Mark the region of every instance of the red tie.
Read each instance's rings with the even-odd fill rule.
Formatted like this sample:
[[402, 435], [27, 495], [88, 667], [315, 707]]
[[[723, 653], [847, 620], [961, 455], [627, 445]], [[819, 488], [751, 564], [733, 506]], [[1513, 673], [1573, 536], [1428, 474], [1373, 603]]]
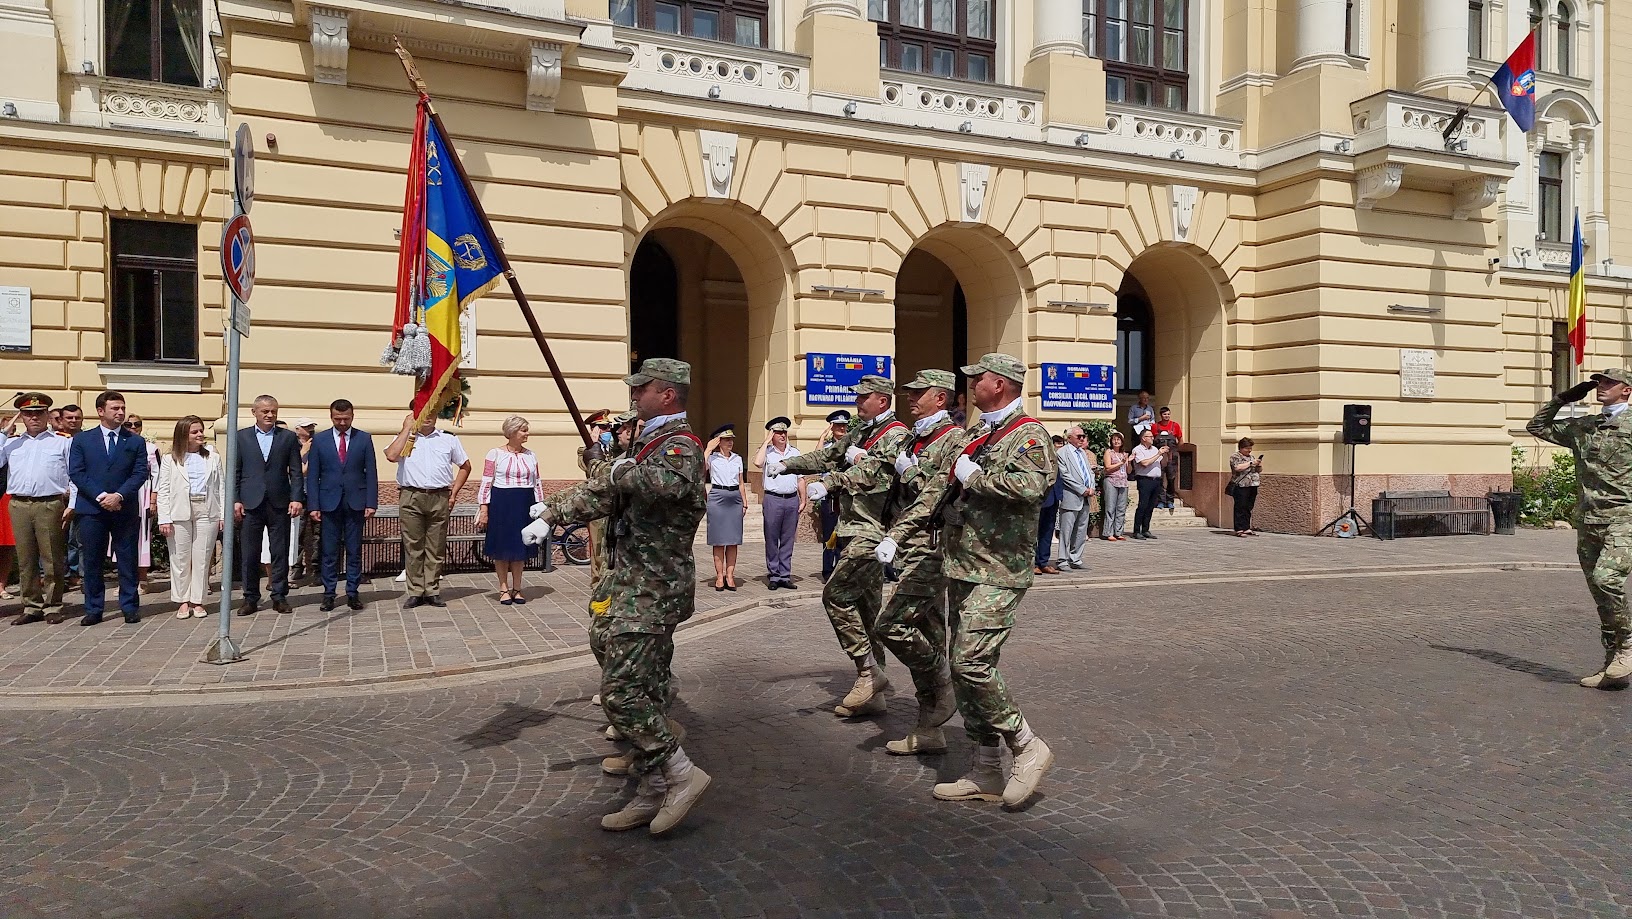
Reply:
[[346, 462], [347, 454], [347, 435], [343, 432], [339, 436], [338, 456], [342, 465]]

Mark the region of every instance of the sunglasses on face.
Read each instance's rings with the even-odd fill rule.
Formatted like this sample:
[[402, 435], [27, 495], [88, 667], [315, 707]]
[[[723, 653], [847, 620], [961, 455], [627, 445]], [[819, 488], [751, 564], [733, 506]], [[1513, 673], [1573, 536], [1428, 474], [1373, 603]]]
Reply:
[[143, 423], [140, 421], [129, 421], [125, 423], [124, 427], [128, 429], [138, 429], [143, 427]]

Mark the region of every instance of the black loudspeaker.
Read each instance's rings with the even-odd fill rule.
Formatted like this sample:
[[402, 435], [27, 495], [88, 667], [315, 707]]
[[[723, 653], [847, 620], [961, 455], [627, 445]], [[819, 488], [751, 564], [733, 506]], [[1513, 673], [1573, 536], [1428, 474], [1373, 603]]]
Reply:
[[1343, 408], [1343, 443], [1350, 445], [1368, 445], [1371, 441], [1371, 425], [1372, 407], [1368, 404], [1345, 404]]

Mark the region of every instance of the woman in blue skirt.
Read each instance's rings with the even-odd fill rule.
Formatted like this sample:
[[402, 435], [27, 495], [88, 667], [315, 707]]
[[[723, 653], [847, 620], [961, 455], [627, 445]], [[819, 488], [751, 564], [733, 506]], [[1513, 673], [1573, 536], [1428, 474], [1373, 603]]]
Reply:
[[524, 446], [529, 436], [528, 422], [520, 416], [510, 415], [501, 426], [507, 443], [487, 453], [478, 497], [479, 507], [477, 526], [486, 533], [483, 552], [495, 565], [499, 587], [499, 603], [505, 605], [526, 603], [522, 592], [522, 571], [530, 550], [522, 541], [522, 529], [531, 523], [529, 508], [544, 497], [536, 456]]

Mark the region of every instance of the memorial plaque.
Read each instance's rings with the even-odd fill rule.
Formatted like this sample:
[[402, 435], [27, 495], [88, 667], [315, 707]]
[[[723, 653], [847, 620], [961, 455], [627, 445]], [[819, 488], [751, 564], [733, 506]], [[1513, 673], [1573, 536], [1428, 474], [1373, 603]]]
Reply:
[[0, 352], [31, 352], [32, 318], [31, 287], [2, 286], [0, 290]]
[[1435, 399], [1436, 389], [1435, 351], [1426, 349], [1400, 349], [1400, 383], [1402, 399]]

